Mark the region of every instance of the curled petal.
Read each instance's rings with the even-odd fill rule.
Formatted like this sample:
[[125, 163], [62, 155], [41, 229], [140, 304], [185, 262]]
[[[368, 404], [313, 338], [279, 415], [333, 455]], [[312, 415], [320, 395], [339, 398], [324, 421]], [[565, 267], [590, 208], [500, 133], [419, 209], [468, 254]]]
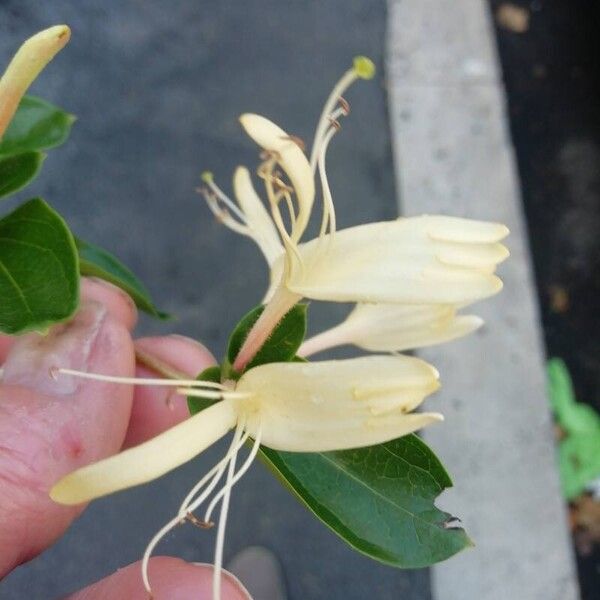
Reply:
[[145, 443], [98, 462], [81, 468], [67, 475], [52, 488], [50, 495], [55, 502], [67, 505], [79, 504], [108, 494], [153, 480], [193, 458], [224, 435], [235, 425], [237, 418], [236, 405], [234, 400], [223, 400]]
[[[505, 226], [440, 216], [424, 216], [370, 224], [338, 231], [332, 239], [314, 240], [300, 246], [300, 252], [305, 268], [291, 269], [286, 282], [288, 289], [309, 298], [333, 301], [426, 304], [464, 304], [493, 295], [501, 289], [502, 281], [493, 274], [497, 265], [509, 255], [507, 249], [496, 241], [481, 241], [485, 239], [494, 240], [506, 234]], [[464, 224], [464, 238], [459, 241], [460, 223]]]
[[252, 368], [242, 376], [236, 388], [240, 391], [250, 391], [254, 398], [247, 403], [248, 413], [247, 429], [252, 432], [262, 426], [262, 443], [272, 448], [285, 451], [314, 452], [362, 447], [384, 442], [407, 434], [432, 422], [442, 420], [441, 415], [434, 413], [404, 414], [420, 404], [425, 397], [439, 387], [437, 371], [423, 360], [405, 356], [372, 356], [347, 360], [306, 363], [271, 363]]
[[233, 184], [235, 196], [246, 218], [246, 223], [251, 232], [253, 238], [263, 253], [270, 266], [284, 251], [275, 226], [271, 218], [254, 188], [249, 171], [243, 167], [238, 167], [234, 173]]
[[298, 204], [298, 214], [292, 237], [298, 241], [308, 222], [314, 201], [315, 191], [314, 181], [310, 165], [304, 153], [293, 139], [282, 129], [264, 117], [254, 114], [247, 113], [240, 116], [240, 121], [246, 132], [259, 146], [275, 155], [277, 160], [289, 178], [296, 193]]
[[359, 303], [342, 323], [311, 338], [304, 343], [299, 352], [301, 356], [308, 356], [326, 349], [342, 345], [353, 345], [372, 352], [396, 352], [439, 344], [464, 336], [478, 329], [483, 323], [481, 318], [470, 315], [457, 315], [456, 305], [426, 304], [422, 305], [381, 303], [375, 304]]

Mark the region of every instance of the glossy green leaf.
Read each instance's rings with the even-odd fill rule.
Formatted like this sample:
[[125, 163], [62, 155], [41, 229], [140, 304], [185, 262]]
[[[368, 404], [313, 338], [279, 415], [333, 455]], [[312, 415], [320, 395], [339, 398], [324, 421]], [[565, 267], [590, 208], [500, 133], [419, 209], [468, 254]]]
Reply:
[[157, 309], [154, 304], [146, 288], [134, 274], [111, 254], [99, 247], [76, 238], [77, 249], [79, 254], [80, 271], [83, 276], [95, 276], [110, 282], [127, 292], [131, 297], [140, 310], [160, 319], [167, 319], [171, 316]]
[[32, 151], [3, 158], [0, 158], [0, 198], [7, 196], [21, 189], [36, 177], [43, 162], [45, 155], [39, 152]]
[[[274, 362], [287, 362], [294, 358], [306, 334], [307, 311], [308, 305], [304, 304], [297, 304], [288, 312], [273, 331], [270, 337], [248, 365], [247, 369], [263, 364]], [[258, 319], [264, 309], [264, 306], [258, 306], [245, 315], [236, 326], [229, 340], [227, 355], [228, 363], [233, 363], [239, 351], [251, 328]]]
[[321, 453], [290, 453], [261, 448], [262, 456], [283, 482], [312, 512], [345, 541], [357, 550], [379, 561], [401, 568], [421, 568], [446, 559], [472, 544], [464, 530], [456, 525], [457, 519], [435, 507], [434, 499], [452, 483], [446, 471], [431, 449], [415, 435], [408, 435], [396, 440], [373, 447], [344, 451]]
[[[214, 404], [215, 400], [192, 397], [187, 397], [188, 408], [191, 415], [195, 414]], [[209, 381], [217, 383], [221, 383], [221, 368], [217, 365], [207, 368], [198, 375], [197, 379], [201, 381]]]
[[0, 322], [0, 331], [11, 334], [32, 330], [44, 331], [50, 324], [69, 318], [77, 308], [79, 297], [78, 258], [73, 238], [63, 219], [41, 199], [36, 198], [27, 202], [0, 220]]
[[65, 112], [59, 108], [39, 98], [31, 96], [25, 96], [22, 100], [16, 113], [0, 143], [0, 155], [7, 156], [35, 150], [47, 149], [62, 144], [68, 137], [75, 117]]

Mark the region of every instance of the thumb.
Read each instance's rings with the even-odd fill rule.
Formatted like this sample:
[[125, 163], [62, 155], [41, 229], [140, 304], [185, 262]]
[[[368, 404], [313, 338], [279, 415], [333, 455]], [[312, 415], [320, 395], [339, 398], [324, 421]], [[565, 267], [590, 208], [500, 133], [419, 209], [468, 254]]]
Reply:
[[[179, 559], [168, 557], [154, 557], [150, 562], [149, 570], [152, 586], [152, 599], [157, 600], [210, 600], [212, 596], [212, 567], [208, 565], [200, 565], [187, 563]], [[142, 584], [140, 563], [138, 562], [121, 569], [112, 575], [70, 596], [65, 600], [102, 600], [107, 599], [148, 600], [148, 595]], [[234, 576], [223, 570], [222, 581], [222, 600], [252, 600], [251, 596]]]
[[54, 326], [47, 335], [28, 334], [15, 341], [4, 365], [0, 397], [0, 541], [0, 577], [16, 565], [31, 558], [53, 542], [81, 511], [81, 507], [65, 507], [55, 504], [48, 496], [49, 489], [60, 477], [78, 467], [113, 453], [120, 448], [126, 431], [131, 407], [132, 391], [130, 387], [85, 380], [62, 375], [55, 380], [50, 375], [51, 370], [60, 367], [107, 374], [128, 376], [133, 374], [134, 366], [133, 344], [126, 327], [101, 304], [88, 300], [70, 322]]

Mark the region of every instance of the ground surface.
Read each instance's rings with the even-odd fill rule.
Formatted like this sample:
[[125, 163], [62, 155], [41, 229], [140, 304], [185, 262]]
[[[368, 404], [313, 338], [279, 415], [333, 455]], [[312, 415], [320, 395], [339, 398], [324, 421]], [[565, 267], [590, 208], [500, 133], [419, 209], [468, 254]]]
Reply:
[[[217, 354], [221, 354], [228, 332], [241, 315], [261, 298], [266, 280], [266, 267], [251, 244], [218, 227], [194, 192], [201, 170], [211, 169], [226, 189], [237, 163], [256, 164], [255, 148], [243, 136], [235, 119], [244, 110], [263, 113], [309, 141], [324, 98], [355, 53], [369, 54], [381, 67], [385, 26], [385, 2], [339, 0], [325, 3], [281, 3], [274, 0], [248, 3], [141, 0], [42, 3], [26, 0], [0, 2], [0, 55], [7, 57], [24, 37], [57, 21], [69, 23], [75, 32], [71, 43], [34, 90], [80, 116], [68, 145], [52, 153], [35, 189], [53, 203], [77, 233], [112, 250], [139, 274], [163, 308], [180, 316], [178, 322], [166, 326], [143, 320], [141, 332], [179, 331], [203, 340]], [[249, 544], [263, 544], [278, 552], [288, 579], [291, 600], [429, 599], [428, 571], [402, 572], [375, 563], [351, 551], [295, 501], [259, 464], [234, 491], [228, 527], [226, 558]], [[176, 508], [183, 495], [221, 452], [222, 446], [150, 486], [95, 502], [60, 543], [31, 563], [18, 569], [0, 585], [1, 598], [42, 600], [62, 595], [139, 558], [148, 539]], [[379, 78], [348, 93], [353, 113], [333, 145], [329, 166], [341, 226], [393, 217], [396, 211], [383, 79]], [[211, 561], [214, 536], [189, 528], [173, 534], [160, 550], [192, 560]], [[344, 313], [341, 306], [320, 312], [321, 321]]]
[[[593, 0], [572, 0], [568, 2], [552, 1], [514, 2], [531, 14], [527, 31], [518, 33], [502, 27], [497, 28], [500, 54], [508, 96], [512, 135], [516, 150], [537, 281], [544, 332], [548, 356], [558, 356], [565, 360], [573, 378], [578, 400], [590, 403], [600, 410], [600, 320], [597, 313], [600, 300], [600, 105], [598, 101], [600, 94], [600, 6]], [[595, 552], [578, 558], [583, 599], [592, 600], [600, 587], [600, 547]], [[495, 0], [491, 4], [494, 10], [507, 3]]]

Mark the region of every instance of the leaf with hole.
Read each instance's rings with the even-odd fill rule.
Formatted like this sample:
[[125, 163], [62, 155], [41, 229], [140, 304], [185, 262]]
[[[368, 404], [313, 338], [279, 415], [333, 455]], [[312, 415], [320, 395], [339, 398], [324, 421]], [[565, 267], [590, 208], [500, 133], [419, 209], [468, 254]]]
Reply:
[[446, 470], [430, 448], [415, 435], [411, 434], [384, 444], [360, 449], [321, 453], [299, 453], [279, 452], [262, 446], [261, 456], [281, 480], [312, 512], [349, 545], [369, 557], [396, 567], [405, 568], [421, 568], [446, 559], [473, 544], [463, 529], [455, 525], [459, 520], [434, 506], [435, 498], [452, 484]]

